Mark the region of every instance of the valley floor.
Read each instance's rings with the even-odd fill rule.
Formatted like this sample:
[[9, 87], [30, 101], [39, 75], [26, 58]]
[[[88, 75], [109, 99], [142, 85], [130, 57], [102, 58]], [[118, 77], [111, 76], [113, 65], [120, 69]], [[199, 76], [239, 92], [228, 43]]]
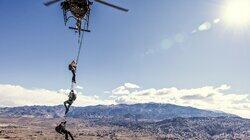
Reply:
[[[40, 118], [42, 119], [34, 118], [0, 118], [0, 140], [8, 139], [15, 140], [64, 140], [64, 136], [56, 133], [54, 129], [57, 124], [60, 123], [61, 119], [46, 119]], [[86, 122], [76, 119], [71, 119], [69, 124], [67, 125], [67, 129], [73, 133], [75, 139], [78, 140], [97, 140], [95, 139], [102, 140], [112, 139], [127, 140], [145, 140], [156, 139], [148, 134], [143, 134], [139, 136], [134, 134], [127, 129], [120, 127], [111, 127], [99, 126]]]
[[[250, 140], [250, 121], [245, 119], [237, 118], [179, 118], [161, 121], [162, 122], [134, 122], [130, 120], [116, 120], [112, 119], [108, 120], [95, 120], [89, 121], [78, 119], [71, 119], [67, 119], [68, 123], [66, 128], [74, 135], [75, 140], [142, 140], [146, 140], [191, 139], [216, 139], [220, 140], [225, 139], [235, 139]], [[22, 117], [14, 118], [2, 117], [0, 120], [0, 140], [10, 139], [11, 140], [64, 140], [64, 136], [56, 133], [55, 130], [55, 126], [60, 123], [63, 119], [55, 118], [51, 119], [45, 118], [40, 118]]]

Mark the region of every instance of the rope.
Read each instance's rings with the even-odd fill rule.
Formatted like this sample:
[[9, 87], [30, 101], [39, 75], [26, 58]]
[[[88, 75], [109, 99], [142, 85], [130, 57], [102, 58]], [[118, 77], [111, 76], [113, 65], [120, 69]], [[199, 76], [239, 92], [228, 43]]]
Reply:
[[[78, 66], [79, 59], [80, 57], [83, 44], [83, 39], [85, 30], [83, 31], [81, 32], [83, 33], [79, 33], [78, 38], [78, 52], [76, 58], [76, 63]], [[67, 105], [69, 106], [66, 105], [67, 101], [72, 100], [70, 99], [71, 97], [69, 97], [69, 100], [65, 101], [64, 104], [66, 109], [64, 118], [65, 124], [66, 122], [66, 116], [67, 118], [66, 114], [68, 113], [69, 109], [73, 102], [70, 104]], [[77, 85], [75, 84], [77, 83], [71, 82], [71, 90], [75, 90]], [[71, 138], [73, 139], [71, 135], [70, 133]], [[85, 26], [87, 25], [85, 22]], [[76, 100], [76, 96], [75, 94], [75, 98]], [[76, 68], [76, 70], [75, 73], [77, 70]], [[71, 92], [70, 95], [71, 96]]]
[[[82, 48], [83, 44], [83, 41], [84, 33], [83, 31], [80, 35], [79, 33], [78, 40], [78, 52], [76, 58], [76, 64], [78, 65], [79, 60]], [[71, 83], [71, 90], [75, 90], [76, 86], [75, 88], [76, 84], [72, 82]], [[77, 73], [77, 68], [76, 71]]]
[[78, 53], [76, 59], [76, 63], [78, 64], [81, 52], [83, 42], [84, 32], [82, 32], [82, 34], [78, 36], [78, 46], [79, 44], [78, 49]]

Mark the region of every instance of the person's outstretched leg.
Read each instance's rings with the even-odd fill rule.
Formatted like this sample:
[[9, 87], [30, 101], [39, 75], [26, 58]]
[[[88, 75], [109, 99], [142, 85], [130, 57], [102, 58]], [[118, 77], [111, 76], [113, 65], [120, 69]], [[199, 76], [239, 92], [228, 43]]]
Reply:
[[68, 131], [66, 131], [65, 134], [65, 140], [69, 140], [68, 137]]
[[74, 140], [73, 136], [68, 130], [68, 133], [71, 139]]
[[65, 136], [65, 140], [69, 140], [68, 137], [68, 132], [64, 127], [62, 131], [62, 132]]
[[72, 77], [72, 82], [75, 83], [76, 83], [76, 72], [77, 71], [73, 70], [71, 71], [73, 76]]
[[64, 102], [65, 110], [65, 116], [69, 110], [69, 106], [67, 106], [67, 101]]
[[68, 104], [67, 113], [65, 114], [67, 114], [70, 108], [72, 103], [70, 102], [68, 102]]

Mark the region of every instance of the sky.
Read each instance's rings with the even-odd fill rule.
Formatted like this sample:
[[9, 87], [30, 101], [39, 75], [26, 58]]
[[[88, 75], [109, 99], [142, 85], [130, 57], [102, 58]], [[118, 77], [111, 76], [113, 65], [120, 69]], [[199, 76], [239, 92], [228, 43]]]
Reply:
[[[78, 66], [77, 80], [78, 88], [78, 100], [76, 104], [80, 106], [99, 104], [138, 103], [154, 102], [163, 103], [171, 103], [179, 105], [196, 107], [202, 109], [217, 110], [235, 114], [245, 117], [250, 116], [250, 73], [250, 54], [250, 27], [248, 19], [250, 12], [243, 9], [250, 9], [250, 4], [242, 8], [240, 4], [231, 2], [236, 0], [184, 0], [108, 0], [113, 3], [131, 9], [127, 14], [96, 3], [92, 7], [90, 26], [91, 33], [85, 33], [83, 49]], [[0, 32], [0, 62], [2, 66], [0, 70], [0, 93], [1, 97], [0, 106], [45, 105], [53, 105], [60, 104], [65, 98], [70, 87], [71, 75], [67, 68], [68, 63], [75, 58], [77, 51], [77, 34], [67, 29], [64, 25], [62, 13], [59, 4], [48, 7], [43, 6], [43, 0], [27, 0], [23, 1], [17, 0], [0, 0], [1, 13]]]

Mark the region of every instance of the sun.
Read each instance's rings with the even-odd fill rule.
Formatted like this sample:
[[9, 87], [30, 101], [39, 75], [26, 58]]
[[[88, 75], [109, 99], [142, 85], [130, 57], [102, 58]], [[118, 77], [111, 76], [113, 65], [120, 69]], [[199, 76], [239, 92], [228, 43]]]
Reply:
[[249, 26], [250, 24], [250, 0], [226, 0], [226, 5], [223, 9], [222, 16], [224, 20], [228, 25], [235, 26]]

